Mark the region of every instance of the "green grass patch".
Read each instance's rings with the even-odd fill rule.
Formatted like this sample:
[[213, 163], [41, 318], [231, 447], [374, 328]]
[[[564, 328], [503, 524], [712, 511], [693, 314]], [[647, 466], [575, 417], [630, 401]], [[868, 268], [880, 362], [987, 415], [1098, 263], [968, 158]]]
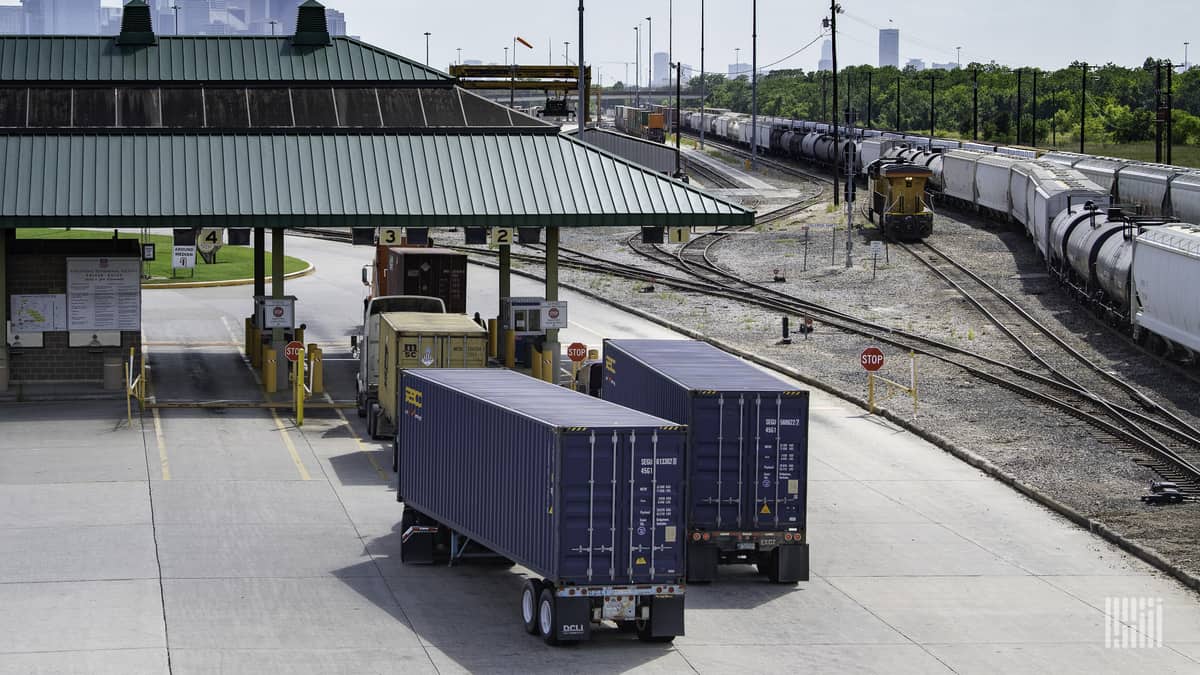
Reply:
[[[143, 281], [143, 285], [154, 285], [174, 282], [195, 281], [204, 282], [253, 278], [253, 248], [246, 246], [224, 246], [216, 253], [216, 264], [207, 264], [197, 255], [195, 270], [178, 270], [178, 276], [172, 277], [171, 256], [173, 240], [170, 235], [150, 235], [145, 239], [145, 243], [154, 243], [156, 248], [156, 259], [147, 263], [146, 273], [152, 278]], [[111, 239], [112, 231], [30, 228], [17, 230], [17, 239]], [[284, 274], [300, 271], [308, 267], [308, 262], [294, 257], [284, 256]], [[120, 239], [143, 239], [135, 232], [120, 232]], [[265, 261], [266, 265], [265, 274], [269, 280], [272, 270], [272, 261], [268, 253]]]

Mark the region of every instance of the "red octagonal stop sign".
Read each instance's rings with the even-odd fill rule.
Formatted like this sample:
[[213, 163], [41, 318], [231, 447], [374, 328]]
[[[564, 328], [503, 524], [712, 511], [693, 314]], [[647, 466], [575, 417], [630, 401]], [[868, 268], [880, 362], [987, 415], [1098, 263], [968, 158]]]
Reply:
[[870, 372], [878, 371], [884, 364], [884, 354], [878, 347], [868, 347], [861, 352], [860, 361], [863, 368]]
[[586, 359], [587, 353], [587, 348], [585, 344], [577, 342], [570, 344], [567, 350], [567, 354], [570, 360], [574, 362], [581, 362]]
[[294, 362], [298, 361], [305, 345], [298, 341], [291, 341], [286, 346], [284, 352], [287, 359]]

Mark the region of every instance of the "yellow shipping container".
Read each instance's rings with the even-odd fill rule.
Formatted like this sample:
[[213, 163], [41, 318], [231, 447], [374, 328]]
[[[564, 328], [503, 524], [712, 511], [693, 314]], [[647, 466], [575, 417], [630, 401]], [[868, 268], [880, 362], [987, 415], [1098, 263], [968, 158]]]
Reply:
[[385, 418], [377, 431], [384, 432], [383, 426], [393, 429], [396, 421], [396, 396], [400, 372], [405, 369], [420, 368], [459, 368], [482, 367], [487, 366], [488, 332], [465, 315], [406, 312], [380, 314], [380, 342], [377, 352], [379, 360], [379, 402]]

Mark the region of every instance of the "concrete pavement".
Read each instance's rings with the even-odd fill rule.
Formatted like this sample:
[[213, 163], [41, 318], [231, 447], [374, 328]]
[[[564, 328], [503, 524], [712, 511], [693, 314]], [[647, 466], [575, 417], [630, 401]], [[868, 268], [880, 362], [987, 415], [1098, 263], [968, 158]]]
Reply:
[[[299, 430], [287, 414], [258, 409], [160, 410], [126, 424], [123, 404], [104, 402], [5, 405], [0, 408], [0, 649], [0, 673], [323, 673], [622, 670], [697, 672], [1060, 673], [1200, 673], [1200, 605], [1195, 594], [928, 444], [831, 397], [814, 391], [809, 470], [813, 580], [793, 586], [770, 586], [749, 569], [725, 568], [722, 582], [688, 588], [687, 633], [671, 646], [642, 644], [614, 631], [598, 631], [593, 642], [571, 649], [552, 649], [521, 631], [517, 609], [522, 569], [475, 564], [452, 568], [405, 567], [397, 560], [399, 507], [390, 484], [390, 449], [367, 440], [359, 419], [331, 410], [312, 410]], [[237, 329], [251, 304], [246, 289], [146, 290], [144, 315], [157, 392], [175, 398], [250, 400], [259, 395], [236, 351]], [[317, 264], [318, 274], [289, 284], [312, 341], [325, 343], [335, 398], [348, 399], [348, 337], [362, 306], [358, 270], [370, 253], [344, 245], [289, 237], [289, 249]], [[1161, 598], [1163, 647], [1135, 649], [1105, 647], [1107, 598]], [[671, 337], [664, 329], [567, 294], [574, 323], [562, 338], [598, 346], [600, 337]], [[472, 311], [494, 312], [493, 272], [471, 268]], [[515, 292], [536, 294], [536, 283], [514, 279]]]

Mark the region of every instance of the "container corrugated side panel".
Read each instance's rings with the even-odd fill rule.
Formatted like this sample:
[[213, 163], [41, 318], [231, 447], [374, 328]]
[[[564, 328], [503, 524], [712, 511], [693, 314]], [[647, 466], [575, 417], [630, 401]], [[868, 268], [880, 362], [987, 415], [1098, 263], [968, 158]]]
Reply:
[[755, 386], [774, 378], [706, 344], [683, 341], [625, 341], [605, 341], [604, 398], [628, 407], [688, 424], [688, 483], [689, 527], [705, 529], [774, 529], [778, 527], [804, 526], [806, 514], [808, 392], [779, 383], [779, 389], [762, 391], [695, 390], [665, 374], [651, 362], [656, 356], [645, 349], [678, 348], [682, 358], [721, 362], [731, 370], [729, 386], [736, 386], [736, 371], [744, 369]]
[[[686, 525], [683, 480], [686, 435], [682, 428], [508, 371], [481, 369], [472, 371], [430, 370], [404, 374], [405, 411], [401, 418], [400, 488], [402, 496], [416, 509], [546, 577], [574, 584], [678, 583], [682, 575]], [[572, 408], [583, 409], [578, 418], [621, 420], [636, 415], [645, 421], [609, 427], [560, 427], [517, 409], [533, 400], [551, 419], [570, 419]], [[461, 385], [461, 373], [470, 373], [475, 391]], [[504, 390], [512, 403], [483, 397]]]
[[557, 520], [553, 511], [558, 438], [555, 428], [405, 372], [402, 378], [404, 409], [400, 422], [399, 489], [405, 503], [544, 576], [554, 578], [559, 569], [556, 564]]

